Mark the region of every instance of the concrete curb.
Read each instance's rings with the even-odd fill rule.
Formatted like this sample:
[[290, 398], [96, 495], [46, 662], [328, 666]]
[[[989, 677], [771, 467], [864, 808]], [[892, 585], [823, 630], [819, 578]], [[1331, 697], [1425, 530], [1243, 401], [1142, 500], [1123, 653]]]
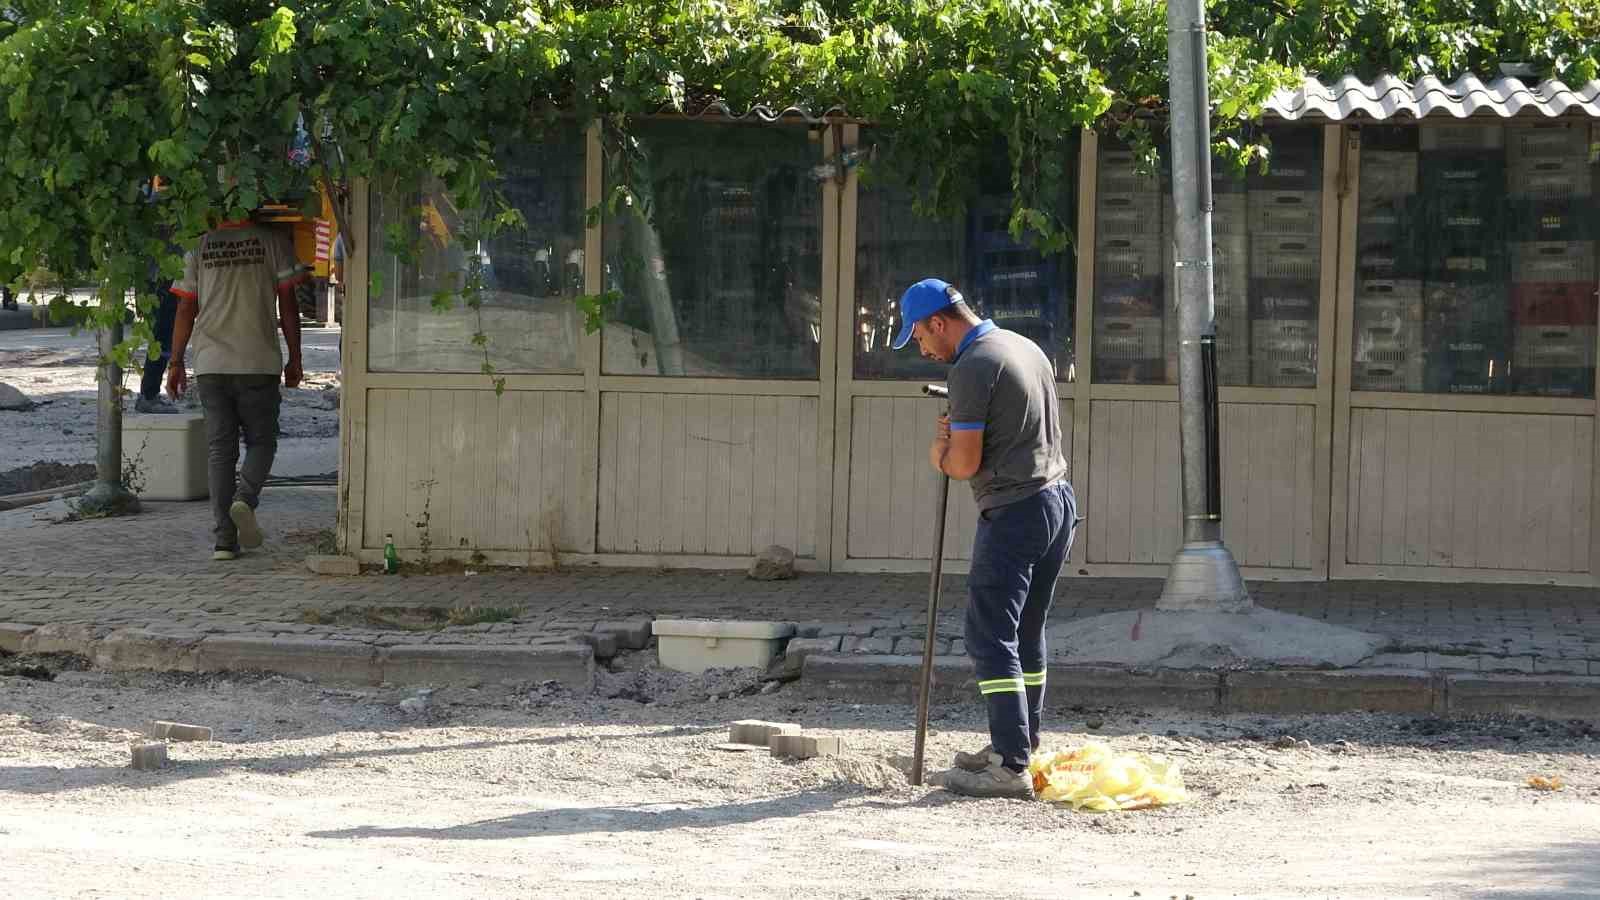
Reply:
[[[1049, 668], [1050, 700], [1055, 703], [1162, 708], [1229, 713], [1310, 714], [1368, 711], [1423, 715], [1523, 714], [1558, 719], [1581, 719], [1600, 722], [1600, 678], [1581, 676], [1496, 675], [1395, 668], [1312, 670], [1211, 671], [1054, 665]], [[812, 654], [805, 658], [800, 686], [808, 698], [871, 704], [916, 703], [919, 656]], [[963, 657], [936, 657], [933, 700], [958, 701], [978, 698], [969, 660]]]
[[[117, 630], [81, 624], [32, 625], [0, 622], [0, 651], [11, 653], [69, 653], [84, 656], [108, 671], [148, 670], [190, 672], [265, 671], [330, 682], [425, 684], [555, 681], [584, 693], [594, 688], [596, 648], [587, 640], [555, 635], [520, 644], [391, 644], [291, 635], [207, 634], [179, 629], [133, 628]], [[1048, 670], [1051, 702], [1233, 713], [1306, 714], [1373, 711], [1424, 715], [1519, 714], [1600, 722], [1600, 677], [1576, 675], [1502, 674], [1397, 667], [1344, 669], [1227, 671], [1119, 668], [1056, 664]], [[810, 652], [802, 658], [800, 689], [807, 698], [867, 704], [915, 704], [921, 656]], [[933, 699], [937, 702], [967, 701], [978, 697], [971, 661], [966, 656], [935, 656]], [[606, 637], [638, 630], [614, 622]]]
[[89, 626], [50, 625], [37, 627], [0, 622], [0, 650], [15, 653], [70, 653], [88, 658], [99, 668], [109, 671], [143, 670], [189, 672], [264, 671], [328, 682], [427, 684], [557, 681], [574, 690], [588, 692], [594, 686], [594, 650], [588, 645], [557, 636], [519, 645], [465, 644], [382, 645], [314, 637], [229, 634], [208, 635], [177, 630], [124, 629], [106, 634]]

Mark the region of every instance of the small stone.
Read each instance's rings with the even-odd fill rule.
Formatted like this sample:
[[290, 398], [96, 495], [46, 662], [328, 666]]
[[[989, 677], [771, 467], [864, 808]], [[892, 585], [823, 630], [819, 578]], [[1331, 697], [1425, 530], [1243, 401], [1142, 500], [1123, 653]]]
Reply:
[[799, 760], [822, 756], [836, 756], [843, 751], [842, 739], [835, 737], [800, 734], [775, 734], [769, 740], [769, 749], [772, 756]]
[[770, 681], [763, 685], [760, 692], [762, 694], [772, 694], [778, 692], [782, 687], [782, 681]]
[[131, 746], [131, 768], [144, 771], [160, 769], [166, 766], [168, 761], [167, 748], [164, 743], [136, 743]]
[[1090, 719], [1085, 721], [1085, 728], [1091, 731], [1096, 731], [1104, 726], [1104, 721], [1100, 719]]
[[634, 650], [640, 650], [648, 647], [652, 636], [652, 622], [650, 618], [640, 617], [635, 619], [599, 622], [593, 630], [598, 633], [606, 633], [612, 635], [618, 647]]
[[771, 545], [755, 558], [748, 572], [748, 577], [753, 580], [762, 581], [789, 580], [795, 577], [795, 555], [792, 550], [778, 545]]
[[592, 632], [573, 635], [572, 640], [587, 644], [593, 648], [593, 654], [596, 659], [610, 659], [616, 656], [618, 645], [618, 638], [616, 634], [611, 632]]
[[409, 716], [419, 716], [425, 713], [429, 704], [428, 698], [424, 696], [414, 696], [401, 701], [398, 705], [401, 712]]
[[885, 655], [894, 653], [894, 638], [885, 636], [874, 636], [870, 637], [847, 637], [842, 640], [842, 652], [879, 655]]
[[639, 773], [640, 777], [667, 780], [671, 779], [674, 774], [673, 770], [661, 764], [656, 764], [643, 768]]
[[24, 394], [19, 389], [4, 383], [0, 383], [0, 409], [24, 411], [31, 410], [35, 404]]
[[1350, 741], [1343, 739], [1338, 739], [1330, 746], [1329, 751], [1335, 753], [1348, 753], [1353, 752], [1354, 748]]
[[1282, 735], [1272, 742], [1272, 746], [1276, 749], [1297, 749], [1299, 745], [1299, 741], [1291, 735]]
[[212, 731], [210, 727], [157, 720], [151, 722], [146, 730], [149, 737], [156, 740], [166, 740], [176, 742], [208, 742], [212, 740]]
[[837, 636], [822, 638], [795, 638], [790, 640], [783, 655], [773, 660], [767, 670], [766, 677], [786, 681], [800, 679], [805, 658], [812, 653], [830, 653], [839, 651], [841, 638]]

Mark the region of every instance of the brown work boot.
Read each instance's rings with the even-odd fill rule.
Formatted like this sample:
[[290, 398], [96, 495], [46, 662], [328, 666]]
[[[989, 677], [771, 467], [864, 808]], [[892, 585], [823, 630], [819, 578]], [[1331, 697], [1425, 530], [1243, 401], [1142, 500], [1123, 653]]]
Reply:
[[1026, 800], [1035, 800], [1032, 778], [1026, 771], [1017, 774], [995, 762], [976, 772], [960, 769], [954, 769], [945, 774], [942, 785], [951, 792], [977, 798], [1000, 798]]
[[986, 745], [982, 750], [971, 753], [959, 750], [954, 756], [954, 767], [970, 772], [979, 772], [991, 765], [1000, 765], [1003, 761], [1000, 755], [996, 753], [991, 745]]
[[[999, 765], [1003, 763], [1003, 759], [994, 749], [992, 745], [987, 745], [975, 754], [959, 750], [954, 757], [954, 767], [961, 769], [974, 772], [980, 771], [992, 764]], [[1032, 746], [1031, 751], [1035, 753], [1039, 751], [1039, 746]]]

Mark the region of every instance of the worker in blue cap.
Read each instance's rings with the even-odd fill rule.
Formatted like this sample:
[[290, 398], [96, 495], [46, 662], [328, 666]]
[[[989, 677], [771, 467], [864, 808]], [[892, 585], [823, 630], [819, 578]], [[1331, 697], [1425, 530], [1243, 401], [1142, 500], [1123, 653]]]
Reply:
[[1058, 575], [1069, 553], [1078, 520], [1076, 500], [1067, 475], [1053, 363], [1031, 339], [979, 319], [954, 287], [934, 277], [908, 287], [899, 304], [902, 325], [892, 346], [898, 351], [914, 339], [924, 357], [952, 365], [948, 374], [949, 414], [941, 417], [929, 454], [931, 466], [952, 478], [970, 482], [979, 513], [969, 573], [965, 641], [987, 709], [991, 744], [976, 753], [958, 753], [944, 784], [951, 791], [977, 797], [1033, 798], [1034, 793], [1027, 767], [1031, 753], [1039, 747], [1047, 666], [1044, 630]]

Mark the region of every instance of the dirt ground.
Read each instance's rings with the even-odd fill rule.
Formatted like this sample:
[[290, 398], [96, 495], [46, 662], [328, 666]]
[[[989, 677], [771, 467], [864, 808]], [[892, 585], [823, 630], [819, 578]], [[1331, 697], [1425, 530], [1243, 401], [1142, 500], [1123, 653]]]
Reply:
[[[936, 787], [911, 788], [891, 758], [912, 749], [912, 709], [806, 703], [793, 685], [765, 694], [752, 672], [693, 678], [646, 668], [641, 654], [625, 672], [605, 675], [596, 696], [575, 697], [553, 685], [437, 691], [338, 688], [264, 676], [115, 675], [62, 669], [59, 660], [10, 660], [46, 668], [0, 678], [0, 850], [8, 896], [31, 897], [493, 896], [718, 898], [921, 897], [1600, 897], [1600, 742], [1590, 726], [1517, 720], [1452, 722], [1366, 715], [1295, 719], [1190, 716], [1081, 708], [1059, 712], [1045, 749], [1095, 740], [1181, 759], [1193, 802], [1152, 811], [1089, 815], [1039, 803], [961, 800]], [[730, 722], [744, 717], [792, 721], [845, 738], [847, 756], [794, 763], [716, 749]], [[154, 717], [212, 725], [215, 742], [170, 745], [172, 764], [154, 773], [128, 769], [128, 741]], [[977, 703], [936, 709], [928, 759], [941, 768], [955, 750], [984, 744]], [[1526, 786], [1534, 775], [1560, 776], [1565, 788], [1552, 794]]]
[[[0, 382], [16, 388], [37, 405], [26, 411], [0, 410], [0, 479], [24, 482], [33, 477], [27, 466], [36, 462], [67, 465], [93, 462], [95, 451], [98, 354], [93, 333], [51, 328], [0, 332]], [[300, 388], [283, 391], [279, 447], [272, 473], [279, 476], [307, 476], [333, 472], [337, 469], [340, 330], [332, 328], [303, 331], [305, 378]], [[137, 392], [144, 355], [136, 353], [136, 365], [125, 372], [123, 388]], [[191, 389], [179, 405], [186, 412], [199, 413], [198, 394]], [[0, 495], [54, 486], [46, 484], [9, 491], [0, 483]], [[131, 445], [124, 448], [130, 458], [138, 458], [140, 448]], [[131, 399], [125, 410], [132, 415]]]
[[0, 496], [44, 490], [94, 479], [97, 474], [94, 464], [84, 463], [69, 465], [52, 462], [40, 462], [0, 473]]

